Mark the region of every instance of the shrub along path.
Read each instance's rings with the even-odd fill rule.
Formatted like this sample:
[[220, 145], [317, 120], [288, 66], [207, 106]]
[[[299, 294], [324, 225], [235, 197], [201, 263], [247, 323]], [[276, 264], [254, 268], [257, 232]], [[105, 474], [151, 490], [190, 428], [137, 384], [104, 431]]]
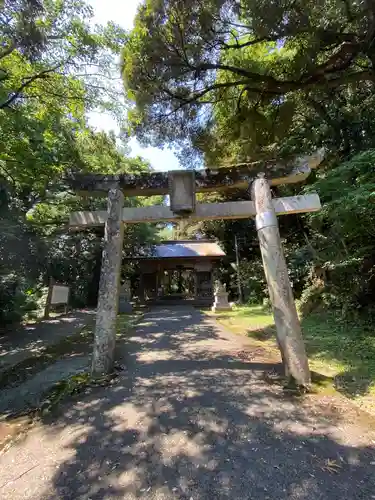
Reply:
[[57, 421], [47, 417], [20, 442], [0, 456], [0, 491], [3, 498], [43, 500], [61, 498], [67, 499], [114, 498], [163, 500], [260, 499], [372, 499], [375, 491], [375, 437], [371, 427], [375, 423], [349, 404], [344, 405], [340, 398], [317, 395], [296, 398], [286, 395], [272, 376], [281, 368], [263, 348], [255, 349], [248, 339], [231, 333], [203, 314], [188, 308], [155, 309], [147, 313], [127, 340], [123, 339], [122, 361], [127, 367], [114, 385], [94, 390], [66, 403], [60, 410]]

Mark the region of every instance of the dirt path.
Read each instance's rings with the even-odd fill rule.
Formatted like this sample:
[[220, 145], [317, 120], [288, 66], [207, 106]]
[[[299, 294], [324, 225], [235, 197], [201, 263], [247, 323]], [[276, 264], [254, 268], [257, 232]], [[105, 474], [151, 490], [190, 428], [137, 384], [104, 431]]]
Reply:
[[95, 319], [95, 311], [88, 309], [73, 312], [68, 314], [31, 324], [27, 324], [7, 333], [0, 333], [0, 373], [20, 363], [31, 356], [41, 353], [50, 345], [55, 344], [78, 331]]
[[37, 323], [23, 326], [7, 335], [0, 336], [0, 450], [8, 440], [8, 436], [14, 432], [13, 422], [8, 422], [7, 417], [37, 406], [42, 395], [57, 382], [74, 374], [87, 370], [89, 363], [89, 355], [92, 349], [92, 338], [82, 329], [93, 323], [95, 318], [95, 310], [81, 310], [73, 313]]
[[35, 500], [70, 499], [184, 499], [188, 500], [237, 499], [347, 499], [375, 499], [375, 437], [370, 431], [371, 423], [339, 400], [308, 398], [302, 400], [286, 398], [279, 386], [265, 381], [264, 372], [276, 368], [255, 353], [247, 357], [238, 354], [246, 350], [246, 340], [225, 331], [211, 320], [190, 308], [178, 309], [156, 309], [147, 314], [128, 343], [127, 370], [117, 385], [92, 392], [81, 400], [66, 405], [56, 423], [45, 422], [31, 432], [24, 441], [13, 447], [0, 457], [0, 497], [8, 500], [31, 499]]

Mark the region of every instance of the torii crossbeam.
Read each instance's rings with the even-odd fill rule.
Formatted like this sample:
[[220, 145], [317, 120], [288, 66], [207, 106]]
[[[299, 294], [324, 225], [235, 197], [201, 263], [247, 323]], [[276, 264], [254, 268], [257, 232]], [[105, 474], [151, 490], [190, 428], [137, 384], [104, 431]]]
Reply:
[[[196, 204], [195, 211], [189, 215], [189, 220], [196, 221], [226, 219], [242, 219], [256, 216], [256, 210], [254, 201], [239, 201], [235, 202], [209, 203]], [[170, 207], [161, 205], [129, 208], [126, 207], [122, 209], [121, 219], [123, 223], [132, 224], [148, 222], [175, 222], [181, 219], [181, 216], [173, 212]], [[272, 200], [273, 205], [276, 215], [281, 215], [312, 212], [318, 211], [321, 207], [319, 197], [316, 193], [307, 195], [278, 198]], [[82, 211], [74, 212], [70, 215], [69, 226], [72, 228], [80, 228], [102, 226], [105, 224], [108, 218], [108, 212], [104, 211]]]
[[[299, 183], [306, 179], [312, 170], [319, 166], [323, 158], [322, 150], [312, 155], [303, 157], [284, 162], [276, 161], [245, 163], [229, 167], [211, 168], [195, 171], [195, 192], [220, 192], [232, 189], [239, 189], [246, 190], [258, 174], [264, 173], [271, 186]], [[111, 188], [120, 189], [125, 196], [141, 196], [164, 195], [169, 194], [169, 172], [152, 172], [135, 175], [126, 173], [115, 175], [89, 174], [73, 174], [66, 180], [72, 189], [83, 194], [92, 194], [105, 196]]]

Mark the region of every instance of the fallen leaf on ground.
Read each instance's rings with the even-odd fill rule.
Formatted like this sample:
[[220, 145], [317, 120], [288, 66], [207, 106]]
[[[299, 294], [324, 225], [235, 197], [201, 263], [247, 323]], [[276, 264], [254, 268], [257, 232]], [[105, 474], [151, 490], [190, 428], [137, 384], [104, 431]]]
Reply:
[[320, 466], [321, 469], [328, 472], [332, 474], [334, 473], [338, 473], [339, 471], [342, 467], [337, 461], [338, 460], [330, 459], [326, 459], [324, 464]]

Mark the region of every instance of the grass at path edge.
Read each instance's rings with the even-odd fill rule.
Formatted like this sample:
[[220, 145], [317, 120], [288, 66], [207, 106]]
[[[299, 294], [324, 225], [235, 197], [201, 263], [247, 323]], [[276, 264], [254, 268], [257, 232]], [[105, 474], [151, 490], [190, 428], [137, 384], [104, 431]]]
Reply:
[[[322, 375], [326, 383], [320, 383], [326, 391], [333, 389], [338, 391], [348, 397], [363, 403], [375, 410], [375, 333], [372, 327], [363, 321], [350, 322], [332, 313], [321, 313], [312, 314], [301, 319], [301, 323], [311, 370]], [[236, 334], [246, 335], [256, 347], [262, 346], [272, 353], [278, 356], [278, 349], [275, 340], [275, 327], [272, 314], [261, 306], [236, 306], [232, 311], [214, 314], [218, 322]]]

